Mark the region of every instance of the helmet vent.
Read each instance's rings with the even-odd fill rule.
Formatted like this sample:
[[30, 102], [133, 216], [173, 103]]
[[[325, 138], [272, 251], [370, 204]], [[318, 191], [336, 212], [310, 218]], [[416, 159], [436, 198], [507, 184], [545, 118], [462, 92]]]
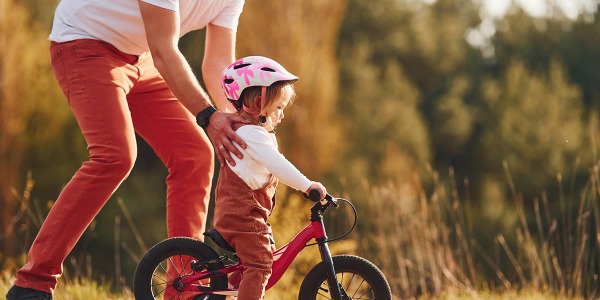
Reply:
[[238, 69], [246, 67], [252, 64], [246, 63], [244, 64], [240, 64], [233, 67], [233, 69]]
[[230, 84], [234, 82], [235, 80], [231, 78], [228, 78], [223, 80], [225, 84]]
[[271, 72], [275, 72], [275, 70], [271, 68], [266, 67], [262, 67], [264, 68], [261, 68], [261, 70]]

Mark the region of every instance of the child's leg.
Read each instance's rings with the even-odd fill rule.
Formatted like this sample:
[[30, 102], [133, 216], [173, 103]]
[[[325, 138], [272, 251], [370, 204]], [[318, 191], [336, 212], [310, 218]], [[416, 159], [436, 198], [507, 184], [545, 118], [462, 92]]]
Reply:
[[250, 233], [239, 235], [233, 239], [242, 244], [235, 249], [238, 256], [244, 263], [244, 269], [241, 281], [239, 287], [238, 300], [252, 300], [263, 299], [267, 282], [271, 274], [273, 261], [273, 257], [269, 239], [267, 234], [261, 233]]
[[243, 277], [239, 287], [238, 300], [252, 300], [263, 299], [265, 287], [271, 274], [273, 261], [272, 246], [269, 239], [270, 233], [270, 228], [263, 216], [258, 210], [254, 209], [248, 214], [235, 216], [228, 214], [220, 216], [215, 216], [215, 227], [228, 242], [236, 249], [236, 253], [244, 265]]

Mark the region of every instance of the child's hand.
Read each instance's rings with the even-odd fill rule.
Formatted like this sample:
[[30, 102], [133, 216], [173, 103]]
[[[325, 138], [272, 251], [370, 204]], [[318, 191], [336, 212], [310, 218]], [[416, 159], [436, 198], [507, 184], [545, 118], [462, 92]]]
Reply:
[[320, 196], [321, 196], [320, 200], [323, 200], [325, 197], [327, 193], [327, 191], [326, 189], [321, 183], [313, 181], [307, 191], [304, 192], [308, 195], [310, 191], [314, 189], [318, 190], [320, 192]]

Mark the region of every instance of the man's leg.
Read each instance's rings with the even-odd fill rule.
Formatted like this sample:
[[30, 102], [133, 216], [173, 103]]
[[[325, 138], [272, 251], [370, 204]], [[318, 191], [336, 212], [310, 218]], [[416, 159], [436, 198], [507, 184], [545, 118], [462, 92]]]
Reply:
[[62, 273], [62, 263], [93, 219], [119, 185], [127, 176], [133, 166], [137, 150], [133, 128], [126, 102], [125, 91], [128, 87], [121, 85], [129, 81], [127, 74], [135, 75], [135, 70], [126, 68], [117, 53], [102, 43], [89, 40], [79, 40], [73, 42], [51, 45], [52, 65], [56, 76], [67, 98], [88, 145], [90, 159], [83, 164], [63, 190], [45, 220], [29, 252], [29, 261], [17, 274], [15, 286], [34, 289], [50, 293], [54, 291], [58, 278]]
[[136, 132], [145, 139], [168, 169], [167, 186], [167, 229], [169, 237], [180, 236], [187, 236], [202, 240], [205, 228], [206, 218], [214, 169], [214, 154], [211, 143], [205, 133], [195, 122], [194, 116], [175, 98], [158, 72], [154, 67], [150, 55], [141, 57], [138, 66], [142, 75], [139, 81], [129, 94], [128, 99]]
[[[142, 78], [128, 96], [129, 104], [132, 114], [135, 129], [148, 143], [166, 166], [169, 172], [167, 179], [167, 231], [169, 237], [182, 236], [192, 237], [201, 240], [205, 239], [202, 234], [205, 229], [210, 192], [214, 169], [214, 155], [211, 144], [206, 135], [195, 122], [194, 117], [173, 95], [154, 67], [149, 56], [141, 58], [138, 66], [141, 70]], [[184, 266], [168, 264], [168, 271], [171, 278], [177, 278], [177, 271], [185, 273], [190, 270], [189, 265]], [[175, 289], [169, 288], [164, 292], [164, 299], [170, 299], [177, 298]], [[191, 261], [185, 258], [172, 263]], [[192, 298], [186, 292], [184, 298]]]

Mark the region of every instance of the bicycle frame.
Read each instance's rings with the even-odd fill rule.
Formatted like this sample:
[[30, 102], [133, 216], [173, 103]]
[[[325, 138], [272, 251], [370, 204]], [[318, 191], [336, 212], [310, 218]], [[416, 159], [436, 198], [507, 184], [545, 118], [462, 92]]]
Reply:
[[[277, 283], [300, 251], [304, 249], [309, 241], [314, 238], [319, 246], [322, 260], [328, 265], [328, 282], [330, 287], [339, 287], [338, 285], [332, 260], [327, 243], [327, 237], [322, 217], [320, 213], [324, 207], [317, 203], [311, 209], [311, 223], [303, 229], [289, 242], [275, 251], [273, 254], [274, 260], [272, 267], [272, 274], [267, 283], [266, 288], [267, 290]], [[198, 292], [199, 291], [209, 294], [230, 295], [237, 296], [237, 289], [217, 290], [197, 283], [203, 279], [225, 275], [243, 269], [243, 262], [239, 261], [232, 264], [226, 265], [222, 268], [217, 270], [204, 270], [182, 278], [177, 282], [184, 286], [182, 290]], [[340, 292], [339, 288], [334, 288], [332, 291], [334, 299], [340, 299]]]

